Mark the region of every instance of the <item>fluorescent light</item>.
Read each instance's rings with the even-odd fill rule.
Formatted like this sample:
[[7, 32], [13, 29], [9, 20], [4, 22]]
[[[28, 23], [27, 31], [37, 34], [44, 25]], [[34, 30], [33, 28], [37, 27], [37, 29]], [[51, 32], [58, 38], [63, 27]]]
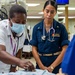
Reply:
[[61, 12], [57, 11], [57, 14], [62, 14], [64, 12]]
[[[61, 12], [57, 11], [57, 14], [62, 14], [64, 12]], [[39, 12], [39, 14], [43, 14], [43, 12]]]
[[39, 12], [38, 14], [43, 14], [43, 12]]
[[[68, 10], [75, 10], [75, 7], [68, 7]], [[65, 10], [65, 7], [61, 7], [59, 8], [57, 9], [59, 10]]]
[[34, 7], [39, 5], [41, 4], [36, 3], [38, 4], [34, 3], [36, 4], [32, 3], [27, 3], [25, 4], [31, 7]]
[[28, 16], [26, 17], [31, 19], [32, 18], [42, 18], [42, 16]]
[[75, 18], [75, 16], [70, 16], [67, 18]]
[[64, 16], [60, 17], [58, 17], [59, 19], [66, 18]]
[[57, 9], [59, 10], [65, 10], [65, 8], [64, 7], [60, 7], [60, 8]]
[[[69, 19], [71, 19], [75, 18], [75, 16], [68, 16]], [[65, 18], [65, 16], [61, 16], [63, 17], [57, 17], [60, 19]]]

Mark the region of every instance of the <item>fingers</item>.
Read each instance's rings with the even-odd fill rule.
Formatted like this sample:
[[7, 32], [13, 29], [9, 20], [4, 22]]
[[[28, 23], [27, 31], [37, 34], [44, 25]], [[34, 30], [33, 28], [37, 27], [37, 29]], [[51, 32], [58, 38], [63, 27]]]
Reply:
[[35, 69], [33, 64], [29, 61], [25, 63], [25, 70], [30, 71], [34, 71], [34, 69]]
[[60, 75], [62, 73], [62, 69], [60, 67], [59, 71]]
[[66, 74], [62, 73], [62, 69], [60, 67], [59, 71], [60, 72], [55, 75], [64, 75]]
[[33, 64], [30, 62], [29, 63], [29, 70], [33, 71], [35, 69]]
[[47, 68], [48, 72], [52, 72], [54, 70], [49, 67]]
[[19, 67], [20, 67], [26, 70], [33, 71], [35, 70], [33, 69], [35, 69], [33, 64], [29, 61], [25, 61], [21, 60], [19, 63]]

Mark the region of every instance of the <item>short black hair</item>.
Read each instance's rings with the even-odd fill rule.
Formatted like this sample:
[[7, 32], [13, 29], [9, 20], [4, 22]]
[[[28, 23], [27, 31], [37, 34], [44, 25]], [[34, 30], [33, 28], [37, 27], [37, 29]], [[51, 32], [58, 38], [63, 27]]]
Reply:
[[57, 4], [55, 0], [47, 0], [44, 5], [43, 10], [45, 9], [47, 5], [52, 5], [55, 9], [57, 12]]
[[25, 8], [20, 5], [16, 4], [12, 6], [9, 11], [9, 17], [12, 18], [14, 17], [14, 13], [24, 13], [27, 17], [27, 13]]

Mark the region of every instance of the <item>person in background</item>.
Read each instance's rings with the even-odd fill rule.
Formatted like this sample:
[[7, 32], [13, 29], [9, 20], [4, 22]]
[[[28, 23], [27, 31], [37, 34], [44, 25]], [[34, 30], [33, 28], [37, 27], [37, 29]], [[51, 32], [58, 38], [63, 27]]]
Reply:
[[64, 55], [64, 54], [69, 43], [67, 30], [65, 29], [67, 28], [63, 27], [65, 26], [55, 20], [54, 17], [56, 15], [57, 11], [57, 5], [55, 1], [51, 0], [47, 0], [45, 3], [43, 10], [44, 19], [40, 22], [34, 26], [32, 36], [32, 41], [31, 39], [30, 43], [32, 46], [32, 52], [34, 57], [36, 61], [36, 68], [39, 69], [45, 70], [45, 69], [49, 71], [49, 72], [58, 73], [60, 67], [61, 61], [62, 63], [62, 59]]
[[24, 42], [24, 45], [28, 45], [30, 40], [30, 38], [29, 29], [25, 29], [27, 30], [27, 34]]
[[24, 69], [26, 69], [33, 70], [34, 68], [33, 64], [29, 61], [25, 61], [20, 59], [22, 54], [21, 55], [22, 51], [23, 45], [24, 44], [25, 36], [24, 32], [25, 30], [24, 31], [26, 22], [27, 15], [26, 11], [22, 6], [18, 5], [14, 5], [10, 8], [9, 15], [9, 19], [0, 21], [0, 73], [5, 72], [6, 73], [11, 71], [15, 71], [16, 70], [16, 66], [18, 66]]

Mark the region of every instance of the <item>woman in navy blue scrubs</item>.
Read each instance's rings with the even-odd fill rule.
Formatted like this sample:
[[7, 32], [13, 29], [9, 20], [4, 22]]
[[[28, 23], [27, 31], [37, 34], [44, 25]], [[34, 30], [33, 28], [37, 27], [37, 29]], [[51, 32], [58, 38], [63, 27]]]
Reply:
[[56, 2], [52, 0], [47, 0], [49, 1], [46, 1], [43, 9], [44, 17], [44, 19], [40, 22], [34, 26], [33, 30], [32, 39], [30, 42], [30, 43], [32, 46], [32, 52], [34, 57], [36, 61], [36, 68], [39, 69], [45, 70], [46, 68], [49, 72], [58, 73], [59, 67], [60, 69], [60, 64], [64, 55], [64, 54], [69, 43], [67, 30], [65, 29], [67, 28], [63, 27], [65, 26], [55, 20], [54, 17], [56, 15], [57, 11], [57, 6]]

